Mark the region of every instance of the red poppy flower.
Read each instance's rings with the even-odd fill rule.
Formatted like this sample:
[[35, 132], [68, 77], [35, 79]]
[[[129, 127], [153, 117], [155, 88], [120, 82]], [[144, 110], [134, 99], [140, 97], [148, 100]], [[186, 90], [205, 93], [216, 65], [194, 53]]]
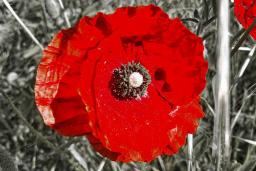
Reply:
[[113, 160], [126, 161], [150, 161], [159, 155], [164, 154], [170, 155], [176, 153], [185, 142], [186, 134], [195, 132], [198, 124], [198, 120], [204, 116], [199, 103], [199, 96], [206, 83], [207, 62], [203, 58], [203, 47], [202, 40], [187, 29], [179, 19], [171, 19], [160, 8], [153, 5], [145, 6], [118, 8], [115, 13], [106, 15], [100, 12], [92, 18], [86, 17], [82, 18], [75, 27], [59, 32], [44, 51], [42, 60], [38, 67], [35, 89], [35, 97], [37, 105], [45, 123], [63, 135], [70, 136], [86, 135], [88, 139], [97, 151]]
[[[241, 23], [244, 28], [247, 29], [253, 22], [256, 16], [256, 0], [235, 0], [234, 3], [234, 9], [235, 15], [240, 23]], [[250, 33], [253, 38], [256, 39], [256, 28], [254, 28]]]

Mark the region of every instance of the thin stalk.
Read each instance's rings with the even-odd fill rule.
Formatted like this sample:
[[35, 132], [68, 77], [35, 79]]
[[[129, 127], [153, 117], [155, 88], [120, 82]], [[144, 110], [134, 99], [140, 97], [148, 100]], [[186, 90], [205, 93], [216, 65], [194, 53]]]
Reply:
[[64, 12], [63, 13], [65, 21], [68, 27], [71, 27], [70, 21], [69, 21], [67, 13], [65, 10], [62, 0], [58, 0], [59, 3], [61, 8]]
[[87, 163], [84, 159], [75, 148], [74, 144], [72, 144], [68, 149], [72, 155], [83, 168], [85, 171], [89, 171]]
[[25, 31], [31, 38], [40, 48], [42, 50], [44, 49], [43, 46], [36, 38], [33, 34], [24, 23], [20, 18], [15, 12], [7, 0], [3, 0], [3, 1], [5, 5], [11, 13], [19, 23]]
[[102, 171], [106, 163], [106, 159], [103, 159], [97, 169], [97, 171]]
[[254, 45], [252, 49], [250, 51], [247, 58], [245, 60], [243, 64], [235, 78], [235, 85], [236, 85], [239, 79], [243, 76], [245, 71], [249, 64], [252, 60], [253, 56], [255, 55], [256, 45]]
[[184, 18], [180, 20], [183, 22], [188, 22], [189, 21], [197, 24], [199, 21], [197, 19], [193, 18]]
[[247, 37], [249, 36], [249, 34], [256, 25], [256, 19], [254, 19], [254, 21], [252, 23], [245, 31], [242, 35], [240, 39], [238, 40], [231, 52], [231, 57], [237, 52], [239, 48]]
[[248, 56], [244, 62], [240, 70], [239, 71], [238, 76], [237, 74], [236, 79], [238, 79], [242, 77], [251, 60], [255, 53], [256, 47], [256, 45], [254, 45], [254, 46], [250, 51]]
[[232, 43], [236, 42], [236, 40], [240, 37], [241, 37], [242, 34], [245, 34], [243, 33], [247, 30], [243, 28], [241, 29], [233, 36], [231, 40], [231, 44], [234, 44]]
[[232, 132], [235, 125], [238, 120], [238, 118], [239, 118], [241, 114], [243, 109], [245, 106], [247, 102], [247, 96], [246, 98], [247, 93], [244, 93], [244, 98], [243, 96], [242, 104], [240, 108], [236, 114], [236, 115], [231, 124], [231, 130]]
[[192, 134], [188, 134], [187, 141], [188, 139], [188, 165], [187, 170], [189, 171], [193, 171], [194, 170], [193, 167], [193, 135]]
[[216, 171], [224, 170], [228, 170], [230, 163], [230, 120], [229, 109], [230, 105], [229, 100], [229, 88], [230, 82], [229, 78], [230, 74], [230, 53], [229, 46], [230, 42], [229, 33], [229, 0], [219, 0], [218, 3], [218, 33], [217, 56], [218, 54], [217, 61], [217, 99], [215, 107], [216, 114], [214, 120], [214, 124], [213, 147], [213, 157]]
[[253, 48], [241, 47], [238, 49], [242, 51], [248, 51], [249, 49], [249, 54], [245, 61], [244, 62], [238, 73], [235, 77], [234, 79], [234, 83], [231, 85], [230, 90], [231, 91], [236, 87], [239, 81], [243, 75], [248, 66], [252, 59], [255, 54], [256, 44]]
[[162, 171], [167, 171], [166, 167], [165, 166], [164, 162], [161, 156], [160, 155], [157, 159], [159, 163], [160, 167]]

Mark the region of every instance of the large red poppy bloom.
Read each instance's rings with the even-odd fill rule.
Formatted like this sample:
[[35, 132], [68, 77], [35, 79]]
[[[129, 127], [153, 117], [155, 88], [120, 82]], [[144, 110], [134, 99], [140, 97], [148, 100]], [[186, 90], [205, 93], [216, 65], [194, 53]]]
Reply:
[[[244, 28], [247, 29], [253, 22], [256, 18], [256, 0], [235, 0], [234, 3], [234, 9], [235, 15], [240, 23], [241, 23]], [[253, 38], [256, 39], [256, 28], [254, 28], [250, 33]]]
[[82, 18], [73, 28], [59, 32], [44, 51], [42, 60], [38, 67], [35, 89], [35, 97], [37, 105], [45, 123], [63, 135], [70, 136], [86, 135], [93, 146], [97, 151], [113, 160], [126, 161], [150, 161], [159, 155], [164, 154], [170, 155], [176, 153], [185, 142], [186, 134], [195, 132], [200, 118], [204, 116], [199, 103], [199, 96], [206, 83], [207, 62], [203, 58], [203, 49], [202, 39], [193, 34], [183, 25], [179, 19], [170, 19], [160, 8], [153, 5], [145, 6], [118, 8], [115, 13], [106, 15], [100, 12], [92, 18], [86, 17]]

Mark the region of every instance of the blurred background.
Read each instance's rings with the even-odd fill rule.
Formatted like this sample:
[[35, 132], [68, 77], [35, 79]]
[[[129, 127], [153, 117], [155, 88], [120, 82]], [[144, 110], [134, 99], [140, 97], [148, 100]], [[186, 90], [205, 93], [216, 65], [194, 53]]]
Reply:
[[[217, 0], [94, 0], [8, 0], [10, 5], [22, 21], [29, 29], [40, 44], [36, 44], [17, 21], [5, 5], [4, 1], [0, 0], [0, 171], [16, 170], [27, 171], [145, 171], [183, 171], [188, 169], [188, 149], [185, 145], [175, 156], [162, 156], [149, 163], [124, 163], [114, 162], [102, 157], [92, 149], [85, 137], [68, 138], [60, 136], [44, 125], [43, 121], [35, 106], [33, 89], [36, 75], [36, 69], [42, 55], [40, 45], [45, 46], [50, 42], [54, 34], [60, 30], [73, 25], [83, 16], [94, 16], [97, 12], [112, 13], [117, 7], [139, 5], [153, 3], [165, 10], [171, 18], [179, 17], [190, 30], [204, 39], [205, 51], [205, 57], [209, 63], [209, 69], [207, 77], [208, 82], [205, 90], [202, 95], [201, 103], [205, 112], [205, 118], [201, 120], [199, 128], [193, 139], [193, 170], [206, 171], [215, 170], [212, 152], [217, 149], [213, 146], [213, 131], [216, 97], [215, 87], [216, 81], [216, 64], [217, 26], [216, 22], [217, 10]], [[256, 135], [255, 131], [256, 105], [255, 93], [256, 89], [256, 67], [254, 50], [255, 42], [251, 37], [247, 36], [235, 54], [230, 57], [231, 65], [230, 89], [231, 101], [230, 111], [231, 121], [231, 139], [230, 170], [245, 171], [256, 170]], [[233, 15], [233, 2], [230, 2], [230, 31], [231, 47], [241, 40], [241, 35], [244, 31]]]

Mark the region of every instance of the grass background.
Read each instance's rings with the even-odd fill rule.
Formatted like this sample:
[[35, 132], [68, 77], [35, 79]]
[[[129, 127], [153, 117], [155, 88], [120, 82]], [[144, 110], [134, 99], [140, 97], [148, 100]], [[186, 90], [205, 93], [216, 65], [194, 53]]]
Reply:
[[[123, 163], [113, 162], [102, 157], [92, 149], [85, 137], [69, 138], [60, 136], [44, 125], [42, 119], [35, 106], [33, 90], [37, 66], [41, 57], [41, 50], [30, 38], [0, 0], [0, 7], [0, 131], [0, 170], [15, 170], [9, 162], [13, 161], [20, 171], [78, 171], [83, 170], [94, 171], [135, 171], [139, 170], [156, 171], [180, 171], [187, 170], [188, 155], [186, 146], [182, 148], [178, 154], [173, 156], [162, 156], [150, 163]], [[140, 0], [64, 0], [65, 11], [56, 10], [50, 0], [9, 0], [11, 6], [43, 46], [47, 46], [53, 36], [59, 29], [67, 27], [62, 13], [67, 15], [72, 25], [83, 16], [87, 15], [91, 16], [100, 11], [108, 13], [112, 12], [119, 6], [137, 5], [153, 3], [161, 7], [172, 17], [179, 17], [189, 29], [203, 38], [205, 46], [205, 57], [209, 63], [209, 69], [207, 77], [208, 82], [205, 90], [202, 95], [202, 103], [206, 116], [201, 122], [196, 135], [194, 137], [193, 165], [195, 170], [203, 171], [214, 170], [212, 154], [212, 146], [214, 111], [214, 96], [213, 89], [216, 72], [216, 38], [217, 32], [216, 17], [217, 13], [215, 0]], [[255, 44], [254, 40], [248, 36], [240, 49], [231, 59], [231, 83], [233, 87], [230, 92], [231, 108], [230, 107], [231, 123], [235, 124], [232, 130], [231, 155], [231, 163], [230, 170], [245, 171], [256, 170], [256, 141], [255, 126], [256, 111], [255, 96], [256, 86], [255, 82], [256, 74], [256, 64], [254, 59], [255, 55], [249, 56], [249, 51]], [[231, 45], [235, 44], [239, 38], [238, 34], [241, 29], [233, 14], [233, 8], [231, 2], [231, 16], [230, 27]], [[237, 75], [248, 56], [251, 60], [242, 77], [238, 78]], [[237, 116], [236, 123], [233, 119]]]

